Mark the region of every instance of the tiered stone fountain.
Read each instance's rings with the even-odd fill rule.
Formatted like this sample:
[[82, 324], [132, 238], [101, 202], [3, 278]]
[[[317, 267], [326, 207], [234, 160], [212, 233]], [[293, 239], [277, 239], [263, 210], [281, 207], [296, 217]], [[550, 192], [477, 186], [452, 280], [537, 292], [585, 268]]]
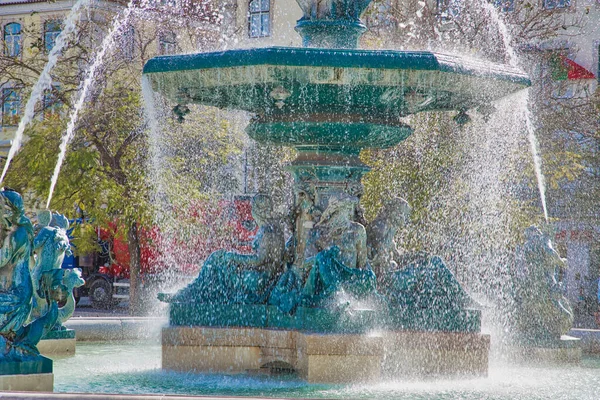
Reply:
[[296, 28], [302, 37], [305, 48], [277, 47], [158, 57], [147, 62], [143, 73], [154, 89], [176, 103], [179, 114], [190, 103], [245, 110], [255, 115], [246, 131], [257, 142], [294, 147], [299, 155], [289, 168], [295, 178], [295, 206], [292, 212], [294, 232], [285, 245], [280, 222], [271, 215], [272, 205], [268, 196], [256, 195], [252, 212], [260, 227], [252, 254], [217, 251], [206, 260], [197, 279], [178, 293], [161, 295], [162, 300], [170, 303], [170, 324], [163, 332], [163, 368], [186, 371], [231, 372], [262, 369], [293, 369], [310, 382], [352, 382], [402, 374], [486, 375], [488, 366], [489, 336], [480, 333], [480, 313], [440, 258], [420, 254], [402, 258], [396, 248], [393, 235], [409, 215], [410, 206], [400, 198], [387, 203], [375, 221], [365, 227], [358, 204], [362, 191], [361, 177], [370, 169], [358, 159], [361, 149], [394, 147], [411, 134], [411, 128], [399, 119], [414, 113], [432, 111], [458, 111], [462, 117], [470, 109], [486, 104], [529, 86], [527, 77], [513, 68], [430, 52], [357, 50], [359, 38], [366, 28], [359, 19], [371, 0], [298, 1], [304, 13]]

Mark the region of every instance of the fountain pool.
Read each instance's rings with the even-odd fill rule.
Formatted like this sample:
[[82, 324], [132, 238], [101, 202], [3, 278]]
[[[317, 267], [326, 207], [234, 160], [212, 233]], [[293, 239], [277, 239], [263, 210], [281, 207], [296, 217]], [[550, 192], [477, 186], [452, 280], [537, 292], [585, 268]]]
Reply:
[[281, 397], [356, 399], [483, 399], [491, 400], [514, 399], [562, 399], [597, 400], [600, 385], [600, 357], [588, 357], [583, 359], [580, 365], [560, 366], [520, 366], [496, 360], [491, 360], [488, 378], [456, 380], [433, 379], [417, 381], [408, 380], [380, 382], [376, 384], [337, 385], [309, 384], [291, 375], [264, 376], [254, 375], [195, 374], [165, 371], [161, 370], [161, 348], [159, 343], [135, 342], [119, 342], [105, 343], [79, 342], [75, 357], [54, 358], [55, 392], [84, 392], [130, 394], [136, 393], [155, 394], [170, 394]]

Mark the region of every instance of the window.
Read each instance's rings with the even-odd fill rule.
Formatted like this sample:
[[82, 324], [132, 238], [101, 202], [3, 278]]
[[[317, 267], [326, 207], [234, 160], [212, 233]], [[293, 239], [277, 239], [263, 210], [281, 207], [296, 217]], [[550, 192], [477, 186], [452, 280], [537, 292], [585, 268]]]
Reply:
[[43, 106], [44, 110], [43, 113], [43, 118], [46, 119], [59, 115], [63, 104], [56, 94], [59, 90], [59, 86], [53, 85], [52, 90], [45, 90], [43, 98]]
[[547, 9], [555, 9], [566, 8], [570, 7], [571, 3], [571, 0], [543, 0], [544, 8]]
[[515, 0], [495, 0], [493, 4], [503, 12], [507, 12], [514, 11], [515, 7]]
[[14, 126], [18, 125], [20, 118], [20, 106], [21, 100], [19, 91], [15, 88], [3, 88], [2, 91], [2, 126]]
[[159, 38], [159, 53], [163, 55], [175, 54], [177, 50], [177, 46], [176, 35], [172, 32], [168, 31], [160, 33]]
[[18, 57], [21, 53], [21, 25], [18, 23], [10, 23], [4, 26], [4, 54], [11, 57]]
[[44, 25], [44, 44], [46, 52], [50, 52], [56, 43], [56, 39], [60, 33], [62, 29], [62, 20], [49, 20]]
[[270, 36], [270, 0], [252, 0], [249, 4], [249, 36], [254, 38]]

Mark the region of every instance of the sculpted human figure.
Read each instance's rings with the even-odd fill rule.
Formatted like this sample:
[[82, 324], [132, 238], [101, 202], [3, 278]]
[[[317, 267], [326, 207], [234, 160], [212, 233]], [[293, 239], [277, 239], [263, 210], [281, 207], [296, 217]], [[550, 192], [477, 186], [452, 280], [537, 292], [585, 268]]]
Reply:
[[259, 193], [252, 199], [252, 215], [259, 227], [257, 234], [252, 244], [253, 254], [243, 254], [232, 251], [219, 250], [212, 253], [204, 263], [198, 277], [186, 287], [173, 296], [162, 294], [158, 297], [163, 301], [174, 302], [216, 303], [227, 304], [235, 303], [242, 304], [258, 304], [266, 302], [270, 289], [281, 273], [285, 248], [283, 229], [278, 220], [272, 215], [273, 205], [270, 197]]
[[30, 221], [24, 214], [23, 202], [21, 196], [16, 192], [4, 189], [0, 193], [0, 204], [2, 215], [0, 219], [0, 238], [2, 242], [2, 248], [0, 256], [0, 310], [0, 336], [11, 336], [24, 325], [30, 313], [33, 288], [30, 272], [30, 264], [33, 260], [31, 256], [31, 245], [33, 238], [33, 228]]
[[276, 306], [282, 311], [288, 313], [293, 312], [299, 301], [302, 288], [310, 270], [305, 268], [305, 262], [304, 264], [308, 236], [314, 226], [315, 222], [321, 214], [320, 210], [316, 207], [313, 195], [315, 191], [308, 187], [297, 191], [296, 206], [291, 214], [293, 233], [287, 244], [287, 251], [285, 263], [287, 268], [282, 274], [269, 296], [268, 303]]
[[410, 216], [411, 209], [407, 201], [398, 197], [394, 197], [386, 202], [377, 216], [366, 228], [367, 236], [368, 255], [370, 262], [379, 282], [386, 277], [387, 272], [398, 269], [398, 261], [403, 257], [397, 246], [395, 238], [398, 231], [406, 225]]
[[46, 293], [49, 289], [47, 280], [48, 280], [53, 271], [60, 271], [65, 255], [71, 255], [71, 249], [67, 231], [69, 224], [68, 220], [65, 216], [58, 214], [51, 215], [48, 225], [40, 228], [33, 242], [33, 252], [35, 256], [35, 264], [32, 275], [34, 287], [41, 298], [46, 298]]
[[532, 339], [547, 337], [556, 339], [569, 331], [573, 322], [573, 313], [569, 302], [565, 297], [558, 277], [563, 274], [566, 266], [564, 261], [552, 246], [551, 240], [534, 226], [525, 229], [525, 244], [517, 250], [517, 270], [515, 274], [515, 294], [517, 310], [515, 316], [518, 331], [527, 338]]
[[310, 268], [310, 272], [304, 286], [302, 293], [302, 305], [307, 306], [320, 306], [335, 299], [335, 295], [342, 292], [356, 299], [363, 299], [376, 294], [376, 278], [367, 261], [367, 253], [366, 232], [364, 226], [352, 220], [358, 199], [354, 197], [341, 194], [337, 197], [332, 197], [320, 220], [312, 231], [307, 246], [307, 257], [305, 261], [305, 268]]
[[393, 303], [403, 305], [414, 305], [425, 308], [434, 306], [439, 309], [468, 307], [474, 303], [470, 297], [464, 290], [440, 257], [435, 256], [431, 257], [423, 251], [411, 254], [402, 254], [398, 248], [395, 239], [397, 232], [407, 223], [411, 210], [407, 201], [401, 198], [393, 198], [385, 203], [378, 215], [367, 228], [369, 258], [377, 275], [380, 290]]
[[77, 268], [70, 270], [61, 269], [65, 256], [71, 254], [71, 248], [67, 232], [69, 225], [68, 219], [64, 215], [44, 211], [38, 215], [38, 231], [33, 243], [33, 250], [35, 257], [35, 264], [32, 274], [34, 290], [33, 307], [29, 320], [34, 320], [47, 313], [53, 297], [65, 303], [58, 311], [58, 321], [55, 328], [60, 330], [62, 324], [73, 314], [75, 306], [75, 300], [72, 292], [74, 287], [82, 286], [85, 282], [81, 277], [81, 270]]
[[[50, 306], [45, 314], [39, 318], [26, 325], [32, 306], [32, 298], [34, 291], [31, 274], [31, 270], [33, 266], [32, 247], [33, 235], [33, 226], [25, 215], [22, 197], [18, 193], [8, 189], [3, 189], [0, 193], [0, 205], [2, 214], [0, 220], [0, 238], [2, 242], [2, 248], [0, 256], [0, 359], [19, 360], [34, 359], [40, 355], [36, 347], [43, 334], [53, 327], [58, 315], [57, 292], [51, 292], [48, 301]], [[51, 286], [60, 286], [60, 282], [52, 281]]]

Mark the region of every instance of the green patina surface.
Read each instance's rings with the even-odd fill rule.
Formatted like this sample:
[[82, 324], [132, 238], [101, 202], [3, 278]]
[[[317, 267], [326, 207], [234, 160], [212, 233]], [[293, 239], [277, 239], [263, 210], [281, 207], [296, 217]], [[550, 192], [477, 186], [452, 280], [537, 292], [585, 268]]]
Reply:
[[414, 52], [280, 48], [266, 48], [179, 56], [157, 57], [146, 64], [145, 73], [155, 89], [174, 101], [180, 103], [196, 103], [226, 108], [241, 109], [259, 114], [263, 119], [276, 118], [279, 122], [284, 115], [291, 121], [314, 120], [313, 114], [327, 114], [316, 116], [320, 122], [333, 121], [348, 122], [348, 116], [353, 116], [353, 123], [362, 119], [369, 123], [378, 118], [381, 125], [398, 125], [398, 117], [420, 112], [466, 109], [491, 102], [528, 86], [530, 82], [525, 76], [508, 67], [457, 58], [429, 52]]
[[42, 356], [38, 356], [33, 360], [10, 361], [6, 360], [0, 361], [0, 375], [27, 375], [32, 374], [53, 373], [53, 364], [52, 360]]
[[65, 329], [63, 330], [54, 330], [50, 331], [43, 336], [41, 340], [50, 339], [71, 339], [75, 338], [76, 334], [74, 330], [70, 329]]
[[285, 329], [323, 333], [363, 333], [382, 328], [391, 330], [410, 331], [479, 332], [481, 325], [481, 314], [479, 310], [466, 309], [449, 311], [423, 310], [405, 310], [401, 309], [380, 311], [366, 309], [346, 311], [332, 311], [327, 309], [299, 307], [293, 315], [281, 312], [276, 306], [239, 304], [189, 303], [171, 303], [169, 317], [171, 326], [251, 327]]
[[410, 309], [403, 309], [393, 310], [390, 312], [388, 326], [396, 330], [421, 331], [469, 332], [480, 332], [481, 328], [481, 311], [472, 309], [441, 310], [431, 309], [426, 309], [418, 310]]
[[411, 130], [398, 119], [418, 112], [461, 110], [474, 108], [491, 102], [529, 86], [530, 82], [525, 75], [509, 67], [427, 52], [385, 51], [273, 47], [267, 48], [159, 57], [149, 60], [143, 71], [155, 89], [178, 104], [194, 103], [225, 108], [246, 110], [257, 115], [247, 128], [248, 135], [260, 142], [306, 148], [312, 146], [321, 150], [334, 148], [355, 154], [364, 148], [384, 148], [396, 145], [410, 135]]
[[505, 80], [528, 87], [531, 83], [526, 75], [506, 66], [473, 59], [466, 59], [455, 56], [424, 51], [367, 50], [349, 49], [276, 47], [260, 48], [156, 57], [147, 62], [143, 70], [144, 74], [190, 70], [199, 70], [215, 68], [220, 69], [230, 67], [268, 65], [311, 67], [326, 67], [404, 70], [437, 71], [477, 76], [491, 76], [497, 80]]
[[370, 122], [323, 122], [301, 121], [265, 122], [255, 119], [245, 128], [248, 135], [259, 142], [277, 145], [293, 146], [299, 149], [306, 149], [317, 148], [323, 151], [339, 152], [357, 155], [364, 148], [372, 147], [387, 148], [395, 145], [409, 136], [412, 132], [411, 128], [398, 122], [394, 125], [379, 124]]

